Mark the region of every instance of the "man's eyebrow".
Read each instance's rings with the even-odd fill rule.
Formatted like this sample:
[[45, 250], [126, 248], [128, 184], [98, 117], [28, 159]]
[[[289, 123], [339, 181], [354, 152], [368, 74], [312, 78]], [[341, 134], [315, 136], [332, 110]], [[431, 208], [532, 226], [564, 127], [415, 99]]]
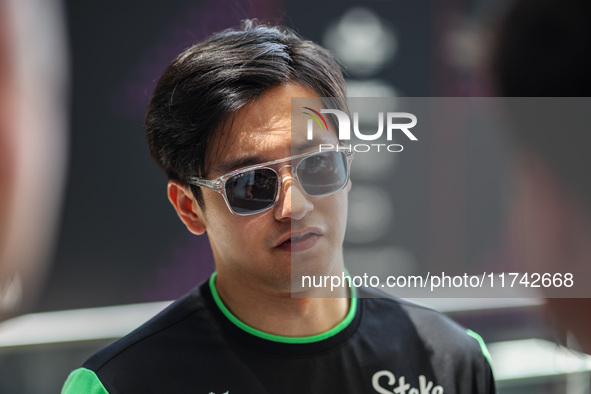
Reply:
[[216, 172], [220, 174], [224, 174], [240, 168], [260, 163], [265, 162], [261, 158], [254, 156], [249, 156], [245, 157], [237, 158], [232, 158], [225, 161], [217, 165], [216, 166]]
[[313, 147], [318, 148], [319, 144], [319, 141], [309, 140], [306, 141], [292, 147], [292, 154], [297, 154], [302, 153], [308, 150]]
[[[261, 163], [267, 162], [273, 160], [266, 159], [256, 156], [248, 156], [244, 157], [236, 158], [231, 158], [215, 166], [215, 172], [221, 174], [225, 174], [234, 170], [244, 167]], [[306, 141], [304, 142], [292, 147], [292, 155], [302, 153], [314, 147], [318, 147], [318, 141]]]

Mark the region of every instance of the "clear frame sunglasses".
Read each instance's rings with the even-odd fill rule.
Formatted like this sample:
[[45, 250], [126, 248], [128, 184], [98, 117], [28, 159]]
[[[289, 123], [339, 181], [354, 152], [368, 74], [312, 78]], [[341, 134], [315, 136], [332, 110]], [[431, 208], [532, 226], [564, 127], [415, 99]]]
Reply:
[[223, 196], [227, 206], [232, 213], [243, 216], [251, 215], [263, 212], [272, 208], [278, 201], [282, 180], [281, 170], [289, 166], [292, 170], [291, 176], [298, 183], [306, 194], [312, 197], [319, 197], [331, 195], [343, 189], [347, 184], [349, 179], [350, 165], [354, 155], [351, 150], [332, 150], [321, 152], [317, 151], [305, 153], [277, 160], [254, 165], [235, 170], [214, 179], [206, 179], [198, 177], [191, 177], [187, 179], [188, 183], [194, 185], [211, 189], [219, 193]]

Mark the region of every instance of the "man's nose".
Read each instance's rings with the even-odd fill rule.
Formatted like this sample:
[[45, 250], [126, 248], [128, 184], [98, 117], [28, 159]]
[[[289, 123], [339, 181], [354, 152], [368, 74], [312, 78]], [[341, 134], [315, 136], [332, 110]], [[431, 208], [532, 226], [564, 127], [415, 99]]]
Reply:
[[299, 220], [305, 217], [307, 213], [311, 211], [314, 206], [305, 193], [301, 190], [301, 186], [294, 179], [292, 175], [292, 170], [291, 166], [286, 166], [280, 170], [281, 180], [281, 185], [279, 198], [275, 207], [275, 218], [278, 220], [292, 219]]

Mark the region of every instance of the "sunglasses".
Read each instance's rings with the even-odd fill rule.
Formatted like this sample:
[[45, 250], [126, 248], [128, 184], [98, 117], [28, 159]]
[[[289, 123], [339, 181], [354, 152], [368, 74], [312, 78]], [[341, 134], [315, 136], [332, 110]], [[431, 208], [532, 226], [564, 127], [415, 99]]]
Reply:
[[210, 180], [197, 177], [189, 177], [187, 183], [194, 185], [209, 188], [221, 194], [231, 212], [238, 215], [244, 216], [256, 214], [270, 209], [277, 203], [282, 182], [281, 169], [288, 167], [292, 168], [291, 177], [297, 181], [305, 193], [312, 197], [319, 197], [331, 195], [339, 191], [345, 187], [349, 179], [350, 164], [353, 158], [353, 152], [349, 150], [341, 151], [310, 152], [242, 168], [223, 175], [215, 179]]

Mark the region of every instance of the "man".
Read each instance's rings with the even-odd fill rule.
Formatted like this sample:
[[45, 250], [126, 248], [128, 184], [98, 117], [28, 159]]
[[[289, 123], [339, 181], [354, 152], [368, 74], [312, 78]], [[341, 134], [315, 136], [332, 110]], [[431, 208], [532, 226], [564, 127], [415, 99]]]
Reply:
[[309, 298], [310, 290], [292, 285], [292, 267], [320, 275], [336, 275], [344, 272], [342, 247], [345, 231], [351, 154], [344, 151], [318, 152], [318, 143], [337, 145], [336, 132], [318, 133], [312, 144], [295, 131], [306, 129], [306, 116], [291, 118], [291, 97], [307, 97], [311, 109], [320, 110], [323, 97], [345, 98], [345, 83], [336, 61], [328, 51], [280, 27], [256, 26], [248, 21], [241, 30], [230, 30], [217, 34], [185, 51], [166, 69], [156, 88], [149, 107], [146, 123], [147, 138], [153, 155], [169, 178], [168, 197], [182, 221], [193, 234], [209, 236], [216, 264], [216, 273], [206, 282], [133, 333], [94, 355], [82, 368], [73, 372], [64, 387], [64, 393], [146, 393], [150, 392], [233, 393], [494, 393], [494, 384], [489, 364], [474, 336], [436, 312], [389, 298], [360, 298], [375, 295], [364, 290], [359, 298], [342, 288], [338, 297]]
[[[589, 152], [591, 144], [589, 98], [591, 91], [591, 3], [584, 0], [521, 0], [514, 3], [500, 24], [491, 58], [493, 82], [499, 94], [506, 97], [531, 97], [511, 101], [513, 127], [511, 131], [517, 146], [516, 201], [514, 212], [521, 220], [523, 257], [530, 272], [553, 273], [572, 273], [575, 286], [587, 288], [591, 275], [591, 188]], [[546, 288], [547, 306], [562, 333], [572, 332], [583, 350], [591, 355], [591, 302], [588, 291], [565, 293], [569, 289]], [[581, 298], [561, 298], [570, 294]]]

